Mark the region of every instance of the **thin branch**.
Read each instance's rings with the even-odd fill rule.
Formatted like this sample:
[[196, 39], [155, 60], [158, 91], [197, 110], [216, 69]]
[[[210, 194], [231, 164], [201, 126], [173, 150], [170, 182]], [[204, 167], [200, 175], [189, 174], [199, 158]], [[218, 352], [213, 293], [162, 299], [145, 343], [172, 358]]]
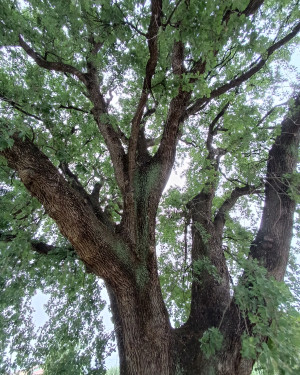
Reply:
[[225, 200], [219, 209], [216, 215], [215, 214], [214, 225], [217, 227], [224, 226], [226, 214], [233, 208], [237, 201], [239, 197], [247, 195], [256, 194], [261, 193], [260, 186], [257, 186], [249, 185], [248, 184], [242, 187], [236, 187], [231, 193], [230, 197]]
[[213, 151], [212, 143], [214, 135], [217, 133], [217, 128], [215, 127], [218, 122], [224, 115], [230, 104], [230, 102], [227, 102], [225, 105], [212, 121], [209, 126], [207, 139], [206, 144], [207, 150], [209, 151], [209, 155], [215, 154], [214, 149]]
[[258, 122], [256, 125], [256, 127], [259, 127], [266, 119], [268, 117], [272, 114], [277, 107], [283, 106], [288, 104], [288, 101], [281, 103], [277, 105], [276, 105], [269, 110]]
[[166, 22], [162, 25], [164, 29], [169, 25], [171, 24], [171, 20], [175, 12], [179, 6], [182, 1], [183, 0], [178, 0], [170, 14]]
[[20, 45], [27, 54], [29, 56], [37, 63], [37, 65], [45, 69], [67, 73], [74, 75], [81, 81], [85, 84], [87, 83], [85, 74], [80, 71], [71, 65], [60, 62], [50, 62], [46, 60], [39, 54], [32, 49], [24, 40], [20, 34], [19, 37], [19, 43]]
[[[36, 240], [31, 240], [30, 243], [32, 250], [40, 254], [47, 255], [52, 252], [53, 253], [56, 251], [60, 251], [65, 250], [66, 252], [70, 252], [75, 254], [75, 252], [74, 248], [70, 245], [64, 248], [58, 247], [54, 245], [50, 245], [42, 241]], [[11, 242], [17, 238], [17, 235], [9, 233], [0, 232], [0, 242], [4, 242], [8, 243]]]
[[145, 33], [138, 29], [138, 27], [132, 23], [126, 20], [123, 24], [126, 25], [130, 26], [132, 28], [139, 34], [142, 36], [146, 37], [147, 39], [147, 33]]
[[239, 86], [248, 80], [254, 75], [262, 69], [265, 65], [269, 57], [276, 51], [291, 40], [297, 35], [300, 30], [300, 22], [292, 30], [292, 31], [283, 38], [268, 48], [259, 61], [247, 71], [241, 74], [237, 77], [230, 81], [215, 89], [210, 93], [210, 97], [204, 97], [196, 100], [194, 104], [189, 107], [186, 112], [186, 117], [196, 114], [204, 103], [216, 98], [234, 88]]
[[0, 94], [0, 99], [9, 104], [15, 109], [20, 112], [39, 121], [42, 121], [41, 117], [38, 116], [28, 112], [23, 109], [22, 110], [22, 106], [16, 102], [5, 97], [1, 95]]
[[61, 105], [57, 108], [62, 109], [75, 110], [80, 112], [88, 114], [89, 112], [90, 114], [90, 112], [74, 106], [70, 105], [67, 106]]

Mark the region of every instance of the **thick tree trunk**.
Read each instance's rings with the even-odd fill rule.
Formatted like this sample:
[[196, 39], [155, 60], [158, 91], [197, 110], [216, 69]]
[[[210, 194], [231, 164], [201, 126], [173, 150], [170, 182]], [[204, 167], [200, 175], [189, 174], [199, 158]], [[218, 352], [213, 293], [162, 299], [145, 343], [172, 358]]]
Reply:
[[207, 359], [201, 349], [199, 340], [203, 332], [188, 324], [178, 329], [171, 329], [167, 313], [162, 302], [160, 290], [154, 281], [147, 291], [139, 293], [133, 288], [125, 288], [117, 294], [108, 286], [118, 346], [120, 362], [120, 375], [127, 375], [223, 375], [250, 375], [254, 361], [243, 359], [240, 353], [241, 349], [241, 337], [244, 327], [237, 324], [241, 320], [238, 309], [233, 304], [228, 310], [225, 319], [227, 323], [223, 331], [225, 338], [221, 351]]
[[159, 374], [165, 375], [172, 374], [173, 361], [172, 354], [172, 332], [167, 313], [164, 306], [158, 282], [153, 281], [146, 290], [138, 292], [135, 288], [125, 288], [117, 293], [115, 293], [108, 287], [111, 303], [120, 360], [120, 371], [121, 375], [131, 375], [144, 374], [146, 375]]

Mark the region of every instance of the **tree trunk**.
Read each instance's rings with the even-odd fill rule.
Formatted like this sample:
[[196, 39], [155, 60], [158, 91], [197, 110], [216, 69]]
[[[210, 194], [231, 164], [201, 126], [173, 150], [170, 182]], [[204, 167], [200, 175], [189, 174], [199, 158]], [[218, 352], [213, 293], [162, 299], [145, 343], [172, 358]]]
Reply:
[[144, 375], [159, 374], [166, 375], [172, 373], [171, 369], [173, 360], [172, 355], [172, 330], [169, 322], [167, 313], [163, 304], [158, 282], [153, 280], [145, 290], [138, 292], [135, 288], [129, 287], [119, 291], [118, 294], [113, 292], [108, 286], [119, 353], [120, 365], [120, 374], [125, 375], [146, 374]]
[[117, 293], [112, 291], [112, 287], [108, 286], [119, 353], [121, 375], [154, 375], [158, 374], [165, 375], [251, 375], [254, 361], [243, 359], [240, 353], [241, 349], [241, 337], [244, 327], [237, 324], [241, 319], [239, 312], [233, 303], [224, 319], [225, 324], [222, 333], [226, 337], [221, 351], [207, 359], [202, 351], [199, 341], [203, 332], [188, 324], [178, 329], [171, 328], [166, 310], [162, 302], [160, 289], [156, 279], [147, 286], [147, 290], [139, 291], [131, 287], [125, 287]]

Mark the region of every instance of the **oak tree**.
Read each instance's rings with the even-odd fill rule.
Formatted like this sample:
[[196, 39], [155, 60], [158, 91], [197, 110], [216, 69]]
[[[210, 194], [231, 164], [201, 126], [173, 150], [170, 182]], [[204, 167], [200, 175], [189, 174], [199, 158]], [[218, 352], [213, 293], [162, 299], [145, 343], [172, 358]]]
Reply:
[[[288, 63], [300, 29], [298, 0], [149, 1], [123, 0], [3, 0], [0, 5], [1, 103], [0, 131], [1, 179], [1, 305], [2, 369], [9, 367], [8, 350], [15, 352], [13, 362], [30, 367], [38, 358], [47, 373], [101, 374], [106, 337], [102, 335], [100, 280], [104, 281], [109, 294], [122, 375], [187, 374], [248, 375], [260, 353], [264, 366], [295, 374], [299, 363], [293, 353], [294, 341], [285, 342], [285, 313], [299, 332], [299, 318], [295, 315], [289, 293], [282, 282], [287, 268], [299, 180], [296, 169], [300, 132], [300, 99], [294, 71]], [[34, 343], [35, 354], [30, 352], [33, 331], [30, 321], [30, 300], [37, 288], [52, 295], [48, 307], [50, 319]], [[173, 168], [181, 171], [185, 186], [165, 188]], [[280, 359], [273, 367], [270, 353], [280, 351]]]

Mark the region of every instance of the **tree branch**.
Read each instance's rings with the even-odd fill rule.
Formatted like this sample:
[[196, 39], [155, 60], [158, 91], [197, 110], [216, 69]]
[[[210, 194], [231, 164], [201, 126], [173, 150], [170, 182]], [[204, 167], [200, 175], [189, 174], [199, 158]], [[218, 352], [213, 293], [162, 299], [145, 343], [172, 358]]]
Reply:
[[39, 54], [32, 49], [24, 40], [20, 34], [19, 37], [19, 43], [20, 45], [23, 49], [37, 64], [39, 66], [43, 68], [48, 70], [52, 70], [60, 72], [69, 73], [76, 76], [79, 80], [86, 84], [86, 79], [85, 74], [80, 71], [74, 67], [68, 64], [65, 64], [61, 62], [50, 62], [46, 60]]
[[28, 112], [23, 109], [22, 110], [22, 106], [13, 100], [7, 98], [2, 95], [0, 95], [0, 100], [2, 100], [10, 105], [15, 109], [20, 112], [39, 121], [42, 121], [41, 117], [38, 116]]
[[[122, 192], [124, 193], [124, 187], [126, 179], [124, 173], [124, 159], [125, 153], [117, 133], [110, 124], [107, 117], [107, 107], [104, 98], [99, 89], [99, 82], [96, 69], [90, 61], [87, 62], [88, 73], [83, 73], [74, 67], [70, 65], [59, 62], [50, 62], [46, 60], [39, 54], [32, 49], [23, 39], [21, 35], [19, 35], [19, 41], [20, 45], [29, 56], [33, 58], [37, 65], [45, 69], [67, 73], [74, 75], [82, 82], [84, 83], [88, 91], [89, 97], [94, 106], [92, 113], [100, 131], [103, 136], [109, 150], [111, 156], [115, 171], [116, 180]], [[96, 43], [95, 42], [94, 49], [90, 52], [93, 54], [97, 53], [98, 49], [102, 46]], [[104, 114], [105, 120], [101, 119]]]
[[[75, 251], [72, 246], [68, 246], [64, 248], [63, 249], [54, 245], [50, 245], [42, 241], [36, 240], [31, 240], [30, 243], [32, 250], [40, 254], [47, 255], [51, 252], [54, 252], [55, 250], [60, 251], [64, 250], [67, 252], [73, 252], [75, 255]], [[4, 242], [8, 243], [16, 239], [17, 235], [13, 234], [0, 232], [0, 242]]]
[[67, 106], [61, 105], [60, 104], [59, 109], [60, 109], [76, 110], [77, 111], [88, 114], [89, 112], [90, 114], [90, 112], [74, 106], [70, 105]]
[[248, 5], [244, 11], [242, 12], [241, 12], [237, 10], [227, 10], [224, 15], [223, 17], [223, 21], [226, 25], [227, 24], [231, 15], [232, 14], [237, 12], [239, 16], [243, 14], [246, 16], [249, 16], [254, 14], [259, 8], [262, 4], [263, 4], [264, 0], [250, 0]]
[[163, 25], [162, 25], [164, 29], [169, 25], [171, 24], [171, 20], [175, 12], [179, 6], [182, 1], [183, 0], [177, 0], [177, 1], [167, 20]]
[[261, 58], [259, 62], [255, 63], [248, 71], [241, 74], [229, 82], [217, 88], [212, 90], [209, 97], [204, 97], [196, 100], [194, 104], [189, 107], [186, 112], [186, 118], [197, 113], [205, 102], [208, 102], [215, 98], [216, 98], [232, 89], [237, 87], [248, 80], [259, 71], [264, 67], [269, 57], [276, 51], [295, 37], [300, 30], [300, 22], [292, 30], [292, 31], [283, 38], [268, 48], [265, 53]]
[[151, 91], [152, 77], [154, 76], [159, 54], [158, 51], [158, 33], [161, 25], [162, 7], [162, 0], [151, 0], [151, 17], [147, 33], [147, 37], [149, 53], [149, 57], [146, 66], [146, 71], [141, 96], [134, 116], [132, 122], [130, 140], [129, 139], [128, 158], [129, 184], [132, 185], [134, 172], [136, 163], [136, 156], [137, 146], [141, 122], [149, 94]]
[[265, 202], [261, 221], [260, 228], [250, 250], [250, 256], [260, 262], [268, 270], [269, 274], [278, 280], [282, 280], [284, 276], [289, 255], [290, 242], [292, 237], [293, 219], [295, 208], [295, 201], [292, 194], [293, 187], [289, 176], [296, 170], [300, 137], [300, 94], [295, 101], [295, 105], [282, 123], [281, 133], [276, 139], [269, 153], [269, 157], [267, 165], [267, 177], [265, 185]]
[[[74, 248], [80, 259], [97, 275], [114, 283], [115, 278], [124, 277], [124, 273], [131, 274], [131, 270], [128, 267], [125, 259], [129, 259], [130, 255], [128, 248], [122, 239], [114, 232], [113, 228], [106, 225], [97, 218], [92, 207], [77, 191], [72, 188], [46, 156], [27, 138], [23, 141], [16, 132], [13, 136], [14, 143], [12, 147], [0, 151], [0, 155], [5, 157], [9, 167], [16, 170], [21, 180], [31, 195], [37, 198], [44, 207], [46, 212], [56, 223], [63, 236], [67, 238]], [[114, 250], [121, 246], [126, 255], [122, 257]], [[112, 267], [114, 270], [113, 274], [111, 271]]]
[[209, 126], [207, 139], [206, 143], [207, 151], [208, 149], [210, 160], [214, 155], [215, 153], [213, 149], [212, 144], [213, 138], [217, 131], [217, 127], [216, 129], [215, 127], [218, 122], [224, 115], [230, 104], [230, 102], [227, 102], [225, 105], [212, 121]]
[[256, 125], [256, 127], [259, 127], [266, 119], [268, 117], [272, 114], [277, 107], [283, 106], [288, 104], [288, 101], [281, 103], [277, 105], [276, 105], [269, 110], [258, 122]]
[[214, 219], [214, 224], [218, 231], [219, 232], [223, 231], [224, 226], [225, 224], [226, 214], [233, 208], [237, 201], [239, 197], [241, 197], [247, 195], [256, 194], [261, 193], [261, 190], [259, 190], [259, 186], [246, 185], [242, 187], [237, 187], [231, 192], [230, 197], [225, 200], [219, 209]]

